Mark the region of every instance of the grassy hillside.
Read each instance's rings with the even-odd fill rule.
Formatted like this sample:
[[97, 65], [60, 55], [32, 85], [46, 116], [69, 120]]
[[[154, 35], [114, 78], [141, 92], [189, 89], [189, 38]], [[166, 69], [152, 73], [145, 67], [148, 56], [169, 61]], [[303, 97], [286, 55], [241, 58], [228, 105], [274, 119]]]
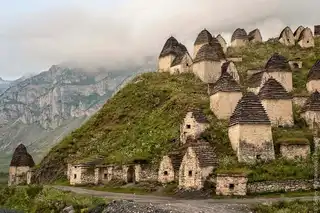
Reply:
[[[243, 169], [242, 165], [235, 163], [234, 153], [231, 148], [227, 132], [227, 121], [218, 121], [209, 109], [209, 98], [206, 91], [208, 87], [192, 74], [174, 75], [172, 76], [166, 73], [148, 73], [137, 77], [107, 102], [101, 110], [84, 125], [62, 140], [60, 144], [54, 147], [42, 161], [38, 167], [36, 174], [37, 179], [42, 182], [51, 181], [61, 178], [66, 170], [67, 162], [85, 162], [102, 157], [106, 163], [130, 163], [136, 160], [146, 160], [153, 163], [158, 161], [162, 155], [176, 146], [179, 139], [179, 125], [190, 107], [202, 108], [211, 123], [211, 127], [202, 136], [217, 147], [222, 163], [221, 169]], [[263, 67], [273, 53], [278, 52], [291, 59], [300, 57], [304, 64], [304, 68], [293, 73], [295, 93], [305, 93], [305, 85], [307, 73], [320, 54], [320, 41], [316, 40], [317, 48], [303, 50], [298, 47], [287, 47], [275, 43], [253, 44], [243, 48], [228, 50], [228, 56], [241, 56], [244, 60], [236, 64], [240, 72], [242, 79], [245, 85], [246, 70]], [[264, 165], [259, 165], [253, 168], [244, 167], [244, 169], [252, 170], [252, 180], [262, 180], [282, 177], [285, 178], [294, 178], [299, 171], [301, 178], [309, 178], [311, 173], [306, 165], [311, 165], [307, 162], [291, 162], [277, 161]], [[297, 125], [291, 130], [274, 130], [274, 140], [285, 137], [310, 138], [309, 133], [304, 126]], [[280, 169], [273, 169], [278, 165]], [[295, 120], [299, 117], [295, 114]]]
[[[180, 123], [190, 107], [203, 108], [214, 125], [211, 132], [205, 136], [215, 139], [220, 138], [222, 143], [227, 143], [227, 128], [219, 128], [225, 124], [216, 120], [209, 109], [209, 98], [207, 94], [207, 86], [197, 79], [191, 74], [172, 76], [166, 73], [146, 73], [136, 78], [106, 103], [102, 109], [84, 125], [62, 140], [62, 142], [51, 150], [49, 154], [43, 159], [36, 174], [42, 181], [55, 179], [61, 177], [69, 161], [78, 162], [88, 161], [103, 156], [106, 163], [128, 163], [138, 160], [158, 161], [162, 154], [171, 149], [177, 144], [179, 137], [179, 129]], [[224, 144], [219, 147], [223, 148]]]

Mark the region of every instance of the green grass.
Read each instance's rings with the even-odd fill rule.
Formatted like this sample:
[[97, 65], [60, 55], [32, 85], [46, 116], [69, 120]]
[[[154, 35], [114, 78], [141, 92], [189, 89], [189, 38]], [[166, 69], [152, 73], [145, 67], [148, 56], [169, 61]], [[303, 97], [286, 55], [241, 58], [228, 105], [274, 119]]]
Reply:
[[64, 207], [72, 205], [75, 209], [76, 212], [80, 212], [82, 208], [83, 209], [90, 208], [100, 204], [107, 202], [101, 198], [79, 195], [69, 192], [64, 192], [56, 189], [50, 188], [44, 188], [40, 186], [29, 186], [27, 187], [19, 187], [15, 188], [11, 187], [7, 187], [0, 189], [0, 207], [24, 212], [33, 213], [39, 212], [44, 213], [57, 213], [61, 212]]

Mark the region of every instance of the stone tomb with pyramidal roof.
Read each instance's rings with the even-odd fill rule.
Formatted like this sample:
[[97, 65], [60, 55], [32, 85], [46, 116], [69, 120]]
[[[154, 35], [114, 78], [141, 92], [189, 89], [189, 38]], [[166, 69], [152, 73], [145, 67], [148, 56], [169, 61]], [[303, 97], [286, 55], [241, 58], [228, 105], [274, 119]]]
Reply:
[[280, 34], [279, 39], [278, 37], [279, 42], [283, 44], [283, 45], [290, 46], [294, 46], [295, 44], [295, 40], [294, 35], [290, 27], [288, 27], [288, 26], [284, 28]]
[[320, 95], [318, 91], [315, 91], [307, 100], [301, 110], [301, 115], [306, 121], [309, 126], [312, 130], [315, 124], [319, 125], [320, 123]]
[[259, 29], [254, 29], [253, 31], [249, 32], [248, 36], [249, 42], [254, 43], [260, 43], [262, 42], [262, 38], [261, 33]]
[[208, 90], [210, 97], [210, 107], [211, 111], [215, 114], [218, 119], [229, 119], [233, 112], [238, 102], [242, 97], [242, 93], [239, 85], [232, 77], [228, 72], [223, 72], [221, 76], [218, 81], [214, 84], [208, 84]]
[[188, 138], [197, 139], [209, 126], [209, 122], [206, 117], [201, 110], [197, 109], [191, 109], [186, 115], [181, 125], [180, 126], [180, 140], [181, 144], [185, 144], [186, 143]]
[[214, 83], [217, 81], [221, 74], [221, 64], [225, 62], [226, 60], [224, 53], [219, 42], [211, 42], [213, 43], [203, 45], [198, 52], [193, 62], [193, 71], [195, 75], [205, 83]]
[[238, 71], [235, 64], [231, 61], [226, 61], [228, 62], [223, 63], [221, 67], [221, 73], [227, 72], [228, 73], [232, 76], [234, 80], [238, 82], [240, 85], [240, 77], [238, 73]]
[[249, 41], [248, 38], [247, 32], [243, 29], [239, 28], [237, 28], [234, 32], [231, 38], [231, 47], [239, 47], [247, 45], [248, 41]]
[[292, 97], [288, 93], [278, 81], [271, 77], [265, 83], [261, 89], [258, 95], [264, 108], [266, 111], [271, 122], [272, 126], [284, 126], [289, 127], [294, 125], [293, 117], [292, 102]]
[[213, 37], [209, 31], [205, 29], [203, 29], [198, 35], [194, 43], [194, 47], [193, 58], [195, 58], [198, 52], [202, 46], [210, 43]]
[[179, 177], [179, 170], [183, 156], [184, 154], [183, 149], [178, 149], [180, 150], [173, 151], [162, 157], [162, 159], [160, 163], [158, 174], [158, 182], [165, 184], [165, 183], [169, 183], [174, 181], [178, 181]]
[[231, 144], [234, 151], [236, 152], [239, 162], [252, 163], [259, 161], [267, 161], [275, 159], [275, 156], [273, 142], [271, 127], [271, 123], [266, 112], [257, 95], [251, 92], [247, 92], [238, 103], [235, 110], [230, 118], [228, 133]]
[[22, 144], [20, 144], [15, 150], [10, 164], [9, 171], [9, 177], [8, 184], [9, 186], [14, 185], [26, 184], [31, 181], [26, 180], [31, 178], [32, 177], [27, 178], [28, 174], [30, 171], [35, 165], [34, 161], [32, 157], [27, 151], [26, 147]]
[[222, 48], [224, 53], [228, 52], [227, 51], [227, 43], [225, 39], [223, 38], [221, 34], [219, 34], [216, 38], [220, 44]]
[[318, 60], [312, 67], [309, 72], [307, 78], [307, 82], [306, 87], [308, 92], [311, 93], [315, 92], [316, 90], [319, 91], [320, 91], [320, 60]]
[[196, 142], [188, 144], [188, 147], [184, 155], [180, 166], [179, 173], [179, 189], [193, 189], [198, 190], [204, 187], [205, 182], [208, 178], [213, 172], [216, 167], [217, 169], [217, 157], [215, 149], [207, 142], [202, 140], [199, 140]]
[[295, 41], [299, 41], [298, 40], [300, 37], [301, 32], [305, 29], [303, 26], [299, 26], [294, 33], [294, 37]]
[[301, 33], [297, 42], [300, 47], [303, 48], [310, 48], [315, 46], [315, 42], [314, 39], [313, 34], [310, 28], [306, 27], [308, 28], [303, 29], [303, 31]]
[[248, 90], [255, 93], [256, 94], [258, 94], [264, 83], [271, 77], [275, 79], [284, 87], [287, 92], [291, 92], [293, 87], [292, 78], [292, 71], [287, 59], [283, 56], [278, 54], [279, 53], [274, 53], [270, 58], [266, 64], [264, 69], [260, 72], [253, 74], [248, 80], [249, 86]]

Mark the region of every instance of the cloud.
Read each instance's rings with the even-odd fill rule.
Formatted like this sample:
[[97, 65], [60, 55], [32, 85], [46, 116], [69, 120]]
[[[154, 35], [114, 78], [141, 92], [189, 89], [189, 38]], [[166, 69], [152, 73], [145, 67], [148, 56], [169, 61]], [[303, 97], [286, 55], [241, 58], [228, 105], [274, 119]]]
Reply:
[[197, 35], [204, 27], [216, 35], [220, 32], [228, 41], [233, 31], [238, 27], [244, 28], [248, 31], [257, 27], [261, 29], [264, 39], [277, 36], [286, 25], [293, 27], [300, 25], [312, 26], [320, 17], [316, 10], [320, 5], [317, 0], [309, 0], [307, 4], [300, 1], [278, 0], [184, 0], [164, 0], [160, 1], [150, 0], [123, 0], [115, 4], [105, 4], [105, 9], [99, 4], [91, 4], [87, 1], [79, 1], [64, 7], [57, 7], [53, 9], [46, 8], [39, 12], [32, 11], [26, 16], [0, 23], [0, 45], [2, 50], [0, 54], [0, 76], [17, 76], [27, 72], [36, 72], [45, 69], [51, 65], [67, 61], [71, 61], [83, 64], [105, 65], [111, 67], [119, 67], [125, 64], [139, 62], [146, 56], [152, 56], [157, 57], [165, 41], [170, 35], [174, 35], [179, 41], [187, 45], [190, 53], [192, 53], [192, 45]]

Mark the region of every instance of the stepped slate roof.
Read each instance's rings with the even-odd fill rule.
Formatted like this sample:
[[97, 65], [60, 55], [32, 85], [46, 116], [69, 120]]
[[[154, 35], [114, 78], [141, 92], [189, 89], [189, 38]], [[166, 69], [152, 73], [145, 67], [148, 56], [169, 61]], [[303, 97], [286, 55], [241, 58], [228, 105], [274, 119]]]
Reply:
[[301, 110], [301, 112], [312, 111], [320, 111], [320, 93], [317, 91], [315, 91], [307, 100]]
[[307, 28], [304, 28], [302, 32], [300, 34], [298, 41], [300, 41], [306, 38], [306, 36], [309, 36], [309, 34], [312, 38], [313, 36], [312, 32], [310, 28], [306, 27]]
[[179, 150], [171, 152], [168, 155], [171, 160], [173, 168], [174, 168], [174, 171], [178, 171], [180, 167], [182, 160], [184, 152], [183, 154], [182, 151], [177, 151]]
[[11, 161], [10, 166], [18, 167], [29, 166], [29, 167], [33, 167], [35, 164], [32, 157], [27, 151], [26, 147], [22, 144], [20, 144], [15, 150], [13, 154], [12, 160]]
[[232, 36], [231, 41], [231, 42], [235, 40], [236, 39], [248, 39], [248, 37], [247, 32], [243, 29], [238, 28], [238, 29], [235, 30]]
[[191, 110], [193, 118], [199, 123], [208, 123], [208, 121], [206, 117], [202, 111], [198, 109], [194, 109], [192, 110]]
[[205, 29], [201, 31], [198, 35], [195, 41], [194, 45], [198, 45], [202, 44], [209, 43], [212, 39], [213, 38], [210, 32]]
[[187, 52], [180, 54], [177, 56], [176, 56], [171, 65], [171, 67], [178, 65], [182, 63], [183, 59], [186, 55], [186, 54], [189, 55], [189, 53]]
[[305, 28], [303, 26], [299, 26], [294, 33], [295, 38], [299, 32], [300, 34], [299, 33], [299, 37], [301, 33]]
[[281, 32], [279, 38], [283, 37], [283, 36], [286, 32], [290, 33], [294, 34], [293, 33], [290, 27], [289, 28], [288, 26], [284, 28]]
[[195, 153], [199, 161], [200, 167], [216, 166], [217, 164], [217, 156], [215, 150], [210, 144], [210, 143], [203, 141], [201, 141], [197, 143], [190, 144], [190, 146]]
[[213, 37], [211, 41], [210, 40], [210, 44], [211, 44], [218, 55], [220, 59], [224, 59], [226, 58], [222, 47], [220, 43], [217, 38]]
[[266, 70], [262, 70], [262, 71], [252, 74], [248, 80], [248, 86], [251, 88], [255, 88], [260, 86], [262, 81], [263, 75], [265, 71]]
[[312, 80], [320, 80], [320, 60], [318, 60], [312, 67], [309, 72], [308, 75], [307, 80], [308, 78], [308, 82]]
[[212, 95], [218, 92], [241, 92], [240, 86], [239, 85], [228, 72], [222, 72], [222, 74], [215, 84], [209, 84], [210, 89], [208, 90], [210, 91], [209, 95]]
[[177, 56], [186, 52], [187, 52], [187, 48], [182, 44], [178, 42], [175, 38], [171, 36], [166, 42], [161, 52], [159, 57], [164, 57], [170, 54], [173, 54]]
[[318, 35], [319, 37], [320, 33], [320, 25], [315, 25], [314, 28], [314, 35]]
[[224, 38], [223, 38], [221, 34], [220, 34], [216, 36], [216, 38], [219, 42], [219, 40], [226, 44], [227, 44]]
[[287, 58], [283, 56], [278, 53], [274, 53], [271, 57], [266, 64], [265, 69], [268, 71], [291, 71], [290, 67], [288, 63], [288, 59]]
[[258, 95], [260, 99], [260, 100], [271, 99], [279, 100], [280, 99], [290, 99], [292, 98], [280, 83], [272, 77], [265, 82], [263, 86], [260, 90]]
[[257, 95], [251, 92], [249, 92], [243, 96], [238, 103], [231, 117], [230, 116], [230, 121], [229, 126], [232, 126], [238, 124], [266, 124], [270, 125], [271, 124], [267, 114]]
[[202, 46], [196, 55], [195, 60], [194, 58], [194, 63], [200, 62], [203, 61], [219, 61], [225, 58], [221, 58], [221, 54], [217, 51], [215, 47], [214, 47], [210, 44], [206, 44]]
[[255, 39], [255, 34], [258, 33], [261, 35], [260, 30], [258, 29], [254, 29], [253, 31], [249, 32], [248, 37], [249, 41], [250, 41], [254, 39]]

